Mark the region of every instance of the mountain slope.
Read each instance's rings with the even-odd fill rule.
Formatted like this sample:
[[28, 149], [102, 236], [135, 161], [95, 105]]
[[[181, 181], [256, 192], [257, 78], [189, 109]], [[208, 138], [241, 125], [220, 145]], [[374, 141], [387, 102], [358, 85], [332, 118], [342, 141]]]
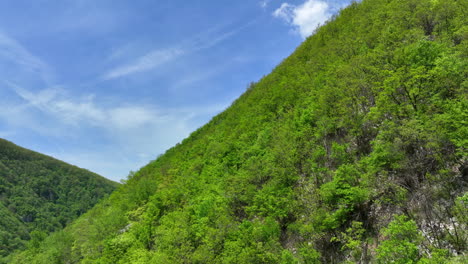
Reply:
[[364, 0], [346, 8], [308, 39], [270, 74], [254, 84], [226, 110], [165, 154], [130, 176], [126, 184], [63, 231], [50, 236], [38, 247], [14, 256], [14, 263], [345, 263], [438, 263], [464, 261], [467, 247], [467, 140], [468, 136], [467, 63], [468, 48], [467, 1], [447, 0]]
[[17, 249], [23, 249], [27, 241], [32, 237], [40, 238], [51, 232], [61, 229], [73, 220], [96, 204], [98, 200], [109, 194], [116, 188], [117, 184], [98, 175], [35, 152], [19, 147], [8, 141], [0, 138], [0, 258]]

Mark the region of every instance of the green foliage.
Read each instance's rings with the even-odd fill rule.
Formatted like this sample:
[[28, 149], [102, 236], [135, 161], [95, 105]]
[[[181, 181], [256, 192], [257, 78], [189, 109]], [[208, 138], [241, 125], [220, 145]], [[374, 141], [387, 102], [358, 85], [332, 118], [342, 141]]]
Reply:
[[420, 258], [420, 254], [417, 246], [421, 243], [422, 238], [418, 230], [416, 223], [412, 220], [408, 220], [406, 216], [402, 215], [398, 216], [395, 216], [393, 221], [387, 227], [383, 229], [382, 234], [385, 238], [377, 249], [377, 263], [417, 263]]
[[48, 233], [59, 230], [96, 204], [99, 199], [107, 195], [118, 186], [114, 183], [86, 170], [75, 167], [41, 154], [20, 147], [0, 138], [0, 263], [2, 262], [1, 258], [18, 249], [24, 249], [26, 245], [33, 251], [39, 248], [42, 241]]
[[[335, 240], [341, 241], [343, 245], [341, 250], [345, 252], [348, 251], [348, 257], [349, 261], [360, 262], [368, 254], [367, 249], [363, 244], [367, 243], [367, 241], [363, 241], [365, 232], [366, 231], [363, 227], [363, 223], [361, 222], [353, 221], [350, 227], [346, 231], [341, 233], [339, 238], [337, 237], [332, 238], [332, 241]], [[364, 260], [367, 261], [369, 260]]]
[[358, 170], [354, 166], [348, 165], [341, 165], [336, 171], [332, 181], [322, 185], [320, 191], [321, 196], [326, 204], [333, 208], [336, 208], [335, 211], [324, 219], [324, 227], [327, 229], [336, 229], [345, 222], [353, 211], [368, 198], [369, 192], [364, 184], [359, 181], [362, 179]]
[[454, 236], [449, 236], [446, 238], [454, 244], [455, 244], [456, 248], [463, 249], [467, 248], [468, 238], [468, 192], [464, 192], [463, 196], [458, 197], [455, 202], [455, 206], [453, 208], [453, 214], [457, 221], [457, 226], [454, 228], [456, 232], [455, 232]]
[[311, 264], [316, 264], [320, 263], [320, 253], [309, 244], [308, 244], [301, 246], [299, 249], [299, 255], [300, 263]]
[[[41, 243], [38, 249], [30, 249], [12, 256], [13, 263], [28, 263], [37, 258], [40, 263], [242, 263], [412, 263], [463, 262], [467, 247], [466, 227], [467, 109], [467, 39], [466, 0], [363, 0], [352, 4], [320, 28], [267, 76], [249, 86], [246, 92], [227, 109], [175, 147], [130, 176], [122, 187], [65, 229], [66, 237], [50, 236]], [[15, 225], [15, 218], [7, 217], [10, 226]], [[393, 215], [403, 212], [409, 217], [397, 216], [391, 221]], [[34, 206], [26, 206], [22, 210], [32, 210]]]
[[37, 230], [35, 230], [31, 232], [30, 236], [30, 240], [28, 244], [29, 248], [34, 249], [38, 249], [40, 246], [42, 241], [46, 238], [47, 234], [45, 232]]

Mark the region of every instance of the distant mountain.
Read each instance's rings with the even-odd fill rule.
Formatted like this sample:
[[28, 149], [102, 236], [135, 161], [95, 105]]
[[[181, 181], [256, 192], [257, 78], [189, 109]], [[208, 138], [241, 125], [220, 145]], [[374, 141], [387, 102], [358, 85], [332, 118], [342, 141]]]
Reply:
[[20, 147], [4, 139], [0, 139], [0, 258], [5, 256], [17, 249], [24, 249], [30, 237], [39, 238], [44, 237], [49, 233], [61, 229], [96, 204], [99, 200], [112, 192], [119, 185], [87, 170], [76, 167], [42, 154]]
[[54, 234], [30, 249], [14, 256], [11, 263], [467, 263], [468, 221], [468, 21], [466, 0], [363, 0], [351, 4], [314, 33], [274, 70], [257, 83], [252, 84], [231, 106], [185, 140], [131, 176], [125, 185], [62, 231]]

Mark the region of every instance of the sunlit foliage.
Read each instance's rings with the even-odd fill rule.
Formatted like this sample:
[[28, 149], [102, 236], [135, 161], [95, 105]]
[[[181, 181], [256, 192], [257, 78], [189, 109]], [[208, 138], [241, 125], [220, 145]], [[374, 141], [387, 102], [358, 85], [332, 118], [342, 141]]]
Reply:
[[251, 84], [245, 93], [226, 110], [172, 149], [134, 174], [123, 187], [64, 230], [44, 240], [41, 246], [15, 255], [13, 263], [87, 263], [386, 263], [423, 263], [464, 262], [467, 247], [466, 216], [468, 114], [467, 85], [468, 41], [467, 0], [364, 0], [352, 4], [320, 28], [275, 69], [257, 83]]

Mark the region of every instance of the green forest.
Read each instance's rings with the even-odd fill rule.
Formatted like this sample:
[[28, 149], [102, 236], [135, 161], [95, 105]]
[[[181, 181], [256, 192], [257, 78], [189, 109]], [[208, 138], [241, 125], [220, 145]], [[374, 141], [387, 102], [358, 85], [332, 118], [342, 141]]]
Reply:
[[[468, 0], [363, 0], [351, 4], [321, 27], [268, 75], [249, 85], [243, 95], [227, 109], [180, 143], [138, 171], [130, 174], [124, 184], [72, 223], [70, 219], [89, 208], [90, 203], [64, 206], [68, 201], [56, 198], [54, 206], [37, 207], [21, 208], [21, 192], [13, 191], [18, 197], [2, 197], [1, 213], [16, 206], [17, 215], [25, 217], [31, 208], [35, 221], [27, 223], [11, 214], [0, 219], [8, 222], [7, 229], [21, 241], [32, 227], [49, 232], [59, 230], [47, 237], [34, 235], [25, 248], [8, 256], [9, 263], [282, 263], [416, 263], [420, 264], [467, 263], [468, 223], [468, 70]], [[70, 192], [94, 201], [115, 187], [95, 177], [89, 182], [78, 181], [81, 186], [95, 184], [92, 190], [74, 185]], [[60, 196], [61, 188], [52, 192], [39, 183], [23, 191], [47, 202]], [[42, 219], [56, 210], [65, 214], [46, 225]], [[28, 170], [24, 163], [16, 162], [17, 169]], [[26, 188], [23, 184], [11, 184], [12, 188]], [[32, 168], [30, 173], [39, 174], [41, 169]], [[0, 169], [3, 174], [5, 162], [2, 158]], [[1, 189], [10, 185], [0, 182]]]
[[3, 258], [15, 250], [28, 248], [30, 246], [37, 245], [51, 232], [60, 230], [72, 221], [95, 205], [100, 199], [107, 196], [116, 189], [118, 184], [110, 181], [98, 175], [52, 158], [17, 146], [6, 140], [0, 138], [0, 263], [4, 263]]

